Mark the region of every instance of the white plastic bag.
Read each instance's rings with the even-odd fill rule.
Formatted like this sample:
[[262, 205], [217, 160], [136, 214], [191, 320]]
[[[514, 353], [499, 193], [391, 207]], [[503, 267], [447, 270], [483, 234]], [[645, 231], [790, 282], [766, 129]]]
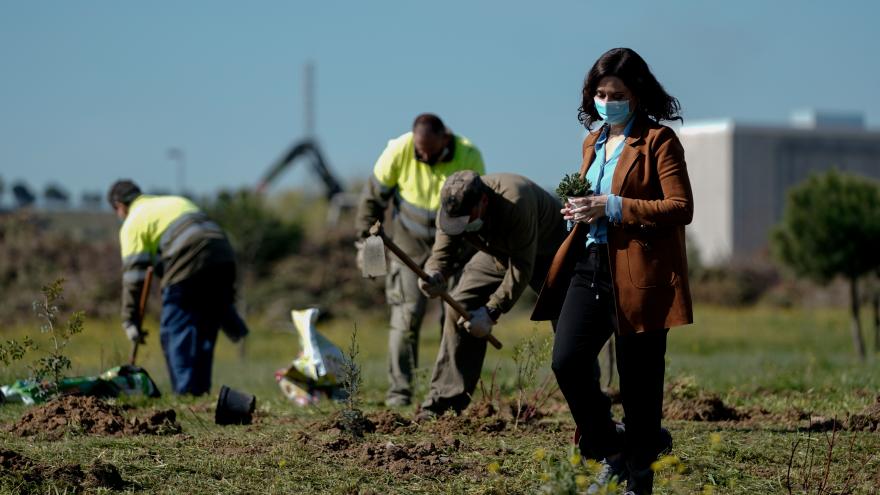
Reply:
[[315, 324], [320, 311], [316, 308], [310, 308], [303, 310], [292, 310], [291, 314], [294, 325], [298, 333], [301, 351], [298, 357], [292, 361], [292, 365], [305, 375], [315, 381], [317, 386], [328, 385], [335, 385], [345, 359], [341, 350], [316, 330]]
[[316, 307], [302, 310], [291, 310], [291, 316], [298, 335], [301, 351], [288, 368], [276, 371], [276, 377], [283, 394], [300, 405], [304, 406], [316, 403], [322, 398], [339, 398], [341, 390], [337, 385], [345, 357], [342, 351], [325, 337], [318, 332], [315, 323], [320, 312]]

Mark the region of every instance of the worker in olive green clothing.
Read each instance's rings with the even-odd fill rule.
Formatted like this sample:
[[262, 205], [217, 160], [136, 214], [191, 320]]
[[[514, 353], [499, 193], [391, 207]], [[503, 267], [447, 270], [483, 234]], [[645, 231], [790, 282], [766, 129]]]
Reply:
[[[436, 115], [422, 114], [415, 119], [412, 131], [390, 141], [375, 165], [370, 181], [366, 184], [360, 199], [356, 222], [356, 227], [362, 238], [368, 237], [370, 227], [378, 220], [384, 220], [389, 205], [393, 205], [393, 221], [386, 231], [396, 244], [420, 266], [430, 254], [435, 234], [435, 219], [440, 200], [440, 190], [447, 176], [459, 170], [473, 170], [484, 173], [484, 165], [480, 152], [467, 138], [453, 134]], [[418, 339], [426, 305], [426, 298], [418, 289], [417, 276], [392, 255], [386, 282], [386, 298], [391, 310], [388, 367], [390, 384], [385, 405], [396, 407], [409, 405], [411, 401], [413, 372], [418, 363]], [[363, 243], [358, 242], [358, 259], [361, 260]]]
[[478, 382], [486, 350], [486, 337], [500, 317], [511, 309], [528, 286], [536, 291], [540, 289], [555, 253], [566, 235], [566, 226], [559, 213], [562, 206], [558, 199], [525, 177], [506, 173], [481, 176], [469, 170], [449, 176], [441, 192], [441, 206], [437, 219], [438, 229], [431, 255], [424, 267], [431, 281], [420, 281], [420, 289], [430, 297], [435, 297], [445, 290], [444, 281], [455, 265], [461, 261], [458, 257], [463, 245], [471, 245], [479, 251], [468, 260], [451, 295], [470, 312], [470, 321], [466, 321], [453, 311], [447, 309], [440, 348], [435, 364], [428, 396], [422, 405], [421, 419], [451, 410], [460, 412], [467, 406]]

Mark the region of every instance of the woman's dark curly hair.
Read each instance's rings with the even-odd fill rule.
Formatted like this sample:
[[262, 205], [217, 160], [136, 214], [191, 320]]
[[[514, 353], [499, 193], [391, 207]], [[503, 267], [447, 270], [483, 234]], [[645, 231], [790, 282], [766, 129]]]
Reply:
[[638, 106], [636, 110], [644, 113], [651, 118], [657, 121], [683, 120], [680, 114], [681, 108], [678, 99], [668, 94], [650, 71], [648, 65], [634, 50], [627, 48], [614, 48], [603, 54], [595, 63], [586, 76], [582, 92], [582, 102], [578, 112], [578, 119], [588, 130], [593, 123], [600, 119], [594, 104], [594, 97], [599, 83], [605, 76], [614, 76], [620, 78], [629, 90], [634, 94], [638, 101]]

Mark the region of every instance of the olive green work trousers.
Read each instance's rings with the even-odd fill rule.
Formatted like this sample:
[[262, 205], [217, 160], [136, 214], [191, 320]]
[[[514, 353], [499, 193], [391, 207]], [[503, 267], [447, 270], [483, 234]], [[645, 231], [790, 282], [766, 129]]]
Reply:
[[[486, 352], [487, 340], [480, 338], [475, 338], [457, 324], [459, 316], [453, 309], [446, 307], [441, 344], [434, 366], [428, 395], [421, 407], [441, 414], [448, 409], [459, 413], [466, 408], [477, 385], [479, 380]], [[458, 282], [450, 294], [470, 312], [485, 306], [491, 296], [501, 284], [507, 272], [507, 268], [501, 264], [492, 256], [483, 252], [477, 252], [465, 266]], [[552, 256], [537, 258], [529, 285], [536, 292], [540, 290], [552, 260]]]

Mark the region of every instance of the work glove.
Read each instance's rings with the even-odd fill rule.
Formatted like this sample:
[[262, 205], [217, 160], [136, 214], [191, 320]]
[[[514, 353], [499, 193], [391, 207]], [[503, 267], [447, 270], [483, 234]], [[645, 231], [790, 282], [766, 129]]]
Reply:
[[430, 298], [436, 297], [446, 291], [447, 286], [447, 282], [444, 276], [438, 272], [434, 272], [429, 274], [428, 280], [420, 279], [419, 282], [419, 288], [421, 292]]
[[143, 344], [147, 335], [147, 332], [143, 330], [137, 325], [129, 321], [123, 322], [123, 328], [126, 335], [128, 339], [134, 343]]
[[364, 273], [364, 249], [365, 243], [362, 239], [357, 241], [355, 241], [354, 245], [356, 249], [356, 265], [359, 272]]
[[495, 323], [490, 316], [487, 307], [484, 306], [470, 313], [470, 320], [465, 320], [464, 317], [459, 317], [457, 324], [462, 327], [472, 335], [477, 338], [484, 338], [490, 334], [493, 326]]

